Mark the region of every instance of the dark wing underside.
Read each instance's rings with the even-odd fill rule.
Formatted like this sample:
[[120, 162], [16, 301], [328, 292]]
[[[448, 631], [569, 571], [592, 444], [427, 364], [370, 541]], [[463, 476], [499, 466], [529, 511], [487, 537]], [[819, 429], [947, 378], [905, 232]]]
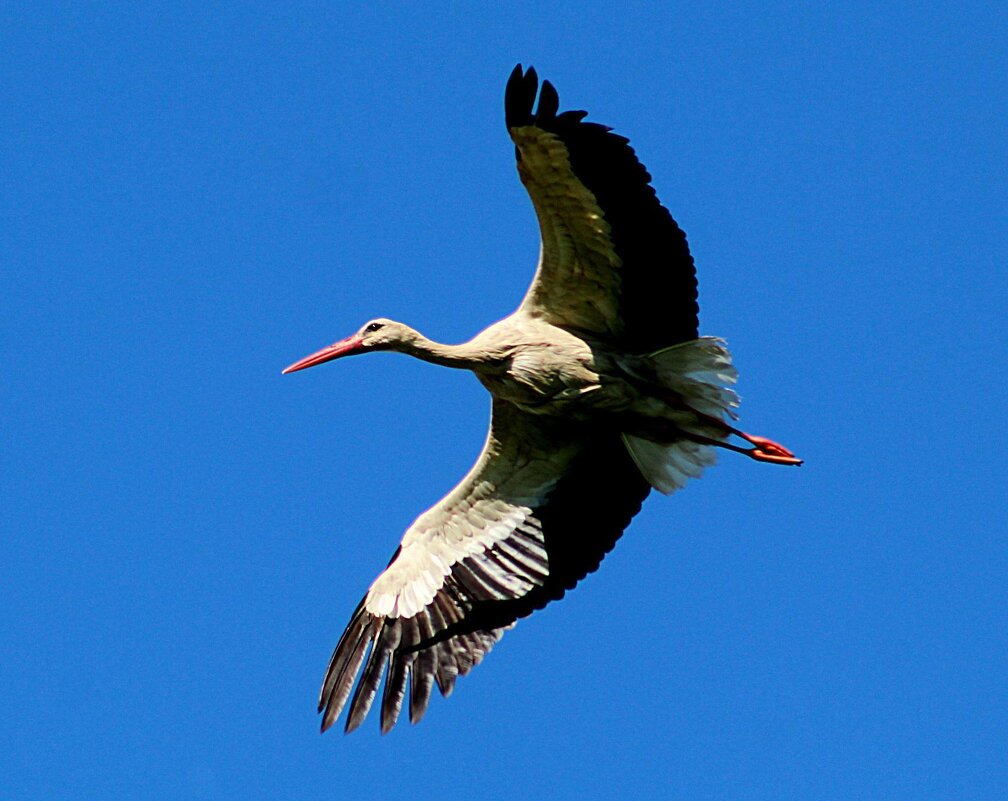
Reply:
[[[518, 64], [507, 83], [505, 95], [506, 126], [515, 143], [520, 175], [530, 194], [540, 222], [543, 248], [539, 269], [522, 309], [562, 327], [580, 330], [618, 343], [628, 352], [649, 352], [698, 337], [696, 270], [683, 232], [659, 201], [650, 183], [651, 178], [626, 139], [600, 124], [584, 122], [586, 111], [558, 112], [559, 98], [553, 86], [545, 80], [535, 109], [538, 79], [533, 67], [524, 72]], [[594, 220], [600, 210], [603, 224]]]
[[410, 721], [417, 722], [425, 712], [435, 683], [445, 697], [452, 691], [456, 677], [467, 673], [515, 621], [557, 599], [597, 567], [639, 509], [650, 488], [632, 462], [617, 432], [562, 430], [495, 401], [491, 432], [479, 462], [457, 488], [412, 525], [396, 554], [356, 610], [331, 659], [319, 700], [323, 731], [331, 726], [349, 700], [347, 732], [359, 726], [371, 708], [384, 675], [385, 684], [381, 702], [381, 729], [386, 733], [396, 722], [408, 691]]

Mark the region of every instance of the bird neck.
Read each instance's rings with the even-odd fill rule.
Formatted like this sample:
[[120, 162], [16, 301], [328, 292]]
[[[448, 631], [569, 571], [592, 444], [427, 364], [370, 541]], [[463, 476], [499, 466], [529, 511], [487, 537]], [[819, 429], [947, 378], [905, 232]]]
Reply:
[[467, 343], [456, 345], [448, 345], [436, 342], [427, 338], [421, 334], [417, 333], [406, 342], [402, 343], [398, 350], [416, 358], [435, 364], [459, 369], [478, 370], [485, 362], [483, 355], [474, 349]]

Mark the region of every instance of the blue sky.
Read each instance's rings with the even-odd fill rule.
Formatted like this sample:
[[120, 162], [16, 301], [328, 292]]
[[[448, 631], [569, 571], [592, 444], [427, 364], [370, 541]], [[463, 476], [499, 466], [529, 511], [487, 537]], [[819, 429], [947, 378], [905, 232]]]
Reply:
[[[1004, 433], [1008, 15], [993, 4], [639, 4], [618, 14], [603, 4], [512, 3], [498, 10], [317, 5], [113, 5], [0, 11], [0, 233], [3, 287], [0, 488], [1, 795], [5, 798], [385, 798], [644, 797], [704, 799], [1003, 798], [1008, 792], [1008, 615]], [[730, 457], [673, 498], [653, 497], [603, 566], [564, 601], [519, 624], [447, 702], [435, 697], [424, 723], [379, 738], [376, 719], [352, 736], [318, 735], [314, 699], [327, 659], [352, 609], [413, 518], [461, 477], [482, 444], [489, 402], [473, 377], [385, 354], [280, 377], [281, 367], [381, 314], [405, 320], [440, 341], [459, 342], [514, 309], [530, 280], [538, 247], [534, 214], [516, 175], [503, 123], [503, 82], [519, 60], [556, 84], [562, 101], [631, 137], [663, 200], [686, 231], [700, 272], [702, 332], [727, 337], [737, 358], [745, 427], [781, 439], [808, 461], [799, 472]]]

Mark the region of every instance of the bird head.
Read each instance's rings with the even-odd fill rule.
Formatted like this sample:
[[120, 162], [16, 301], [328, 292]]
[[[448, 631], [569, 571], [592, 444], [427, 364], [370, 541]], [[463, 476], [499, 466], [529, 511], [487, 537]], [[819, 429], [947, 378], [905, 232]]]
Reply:
[[416, 336], [416, 332], [404, 324], [384, 318], [379, 318], [367, 322], [355, 333], [348, 337], [311, 354], [284, 369], [283, 375], [339, 358], [375, 350], [395, 350], [408, 343]]

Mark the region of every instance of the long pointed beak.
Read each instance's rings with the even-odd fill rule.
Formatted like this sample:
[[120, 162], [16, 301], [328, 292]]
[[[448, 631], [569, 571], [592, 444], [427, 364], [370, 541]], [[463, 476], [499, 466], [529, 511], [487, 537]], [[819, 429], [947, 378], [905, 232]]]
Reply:
[[345, 356], [359, 352], [362, 348], [362, 339], [360, 335], [355, 334], [307, 356], [285, 368], [281, 374], [286, 374], [301, 370]]

